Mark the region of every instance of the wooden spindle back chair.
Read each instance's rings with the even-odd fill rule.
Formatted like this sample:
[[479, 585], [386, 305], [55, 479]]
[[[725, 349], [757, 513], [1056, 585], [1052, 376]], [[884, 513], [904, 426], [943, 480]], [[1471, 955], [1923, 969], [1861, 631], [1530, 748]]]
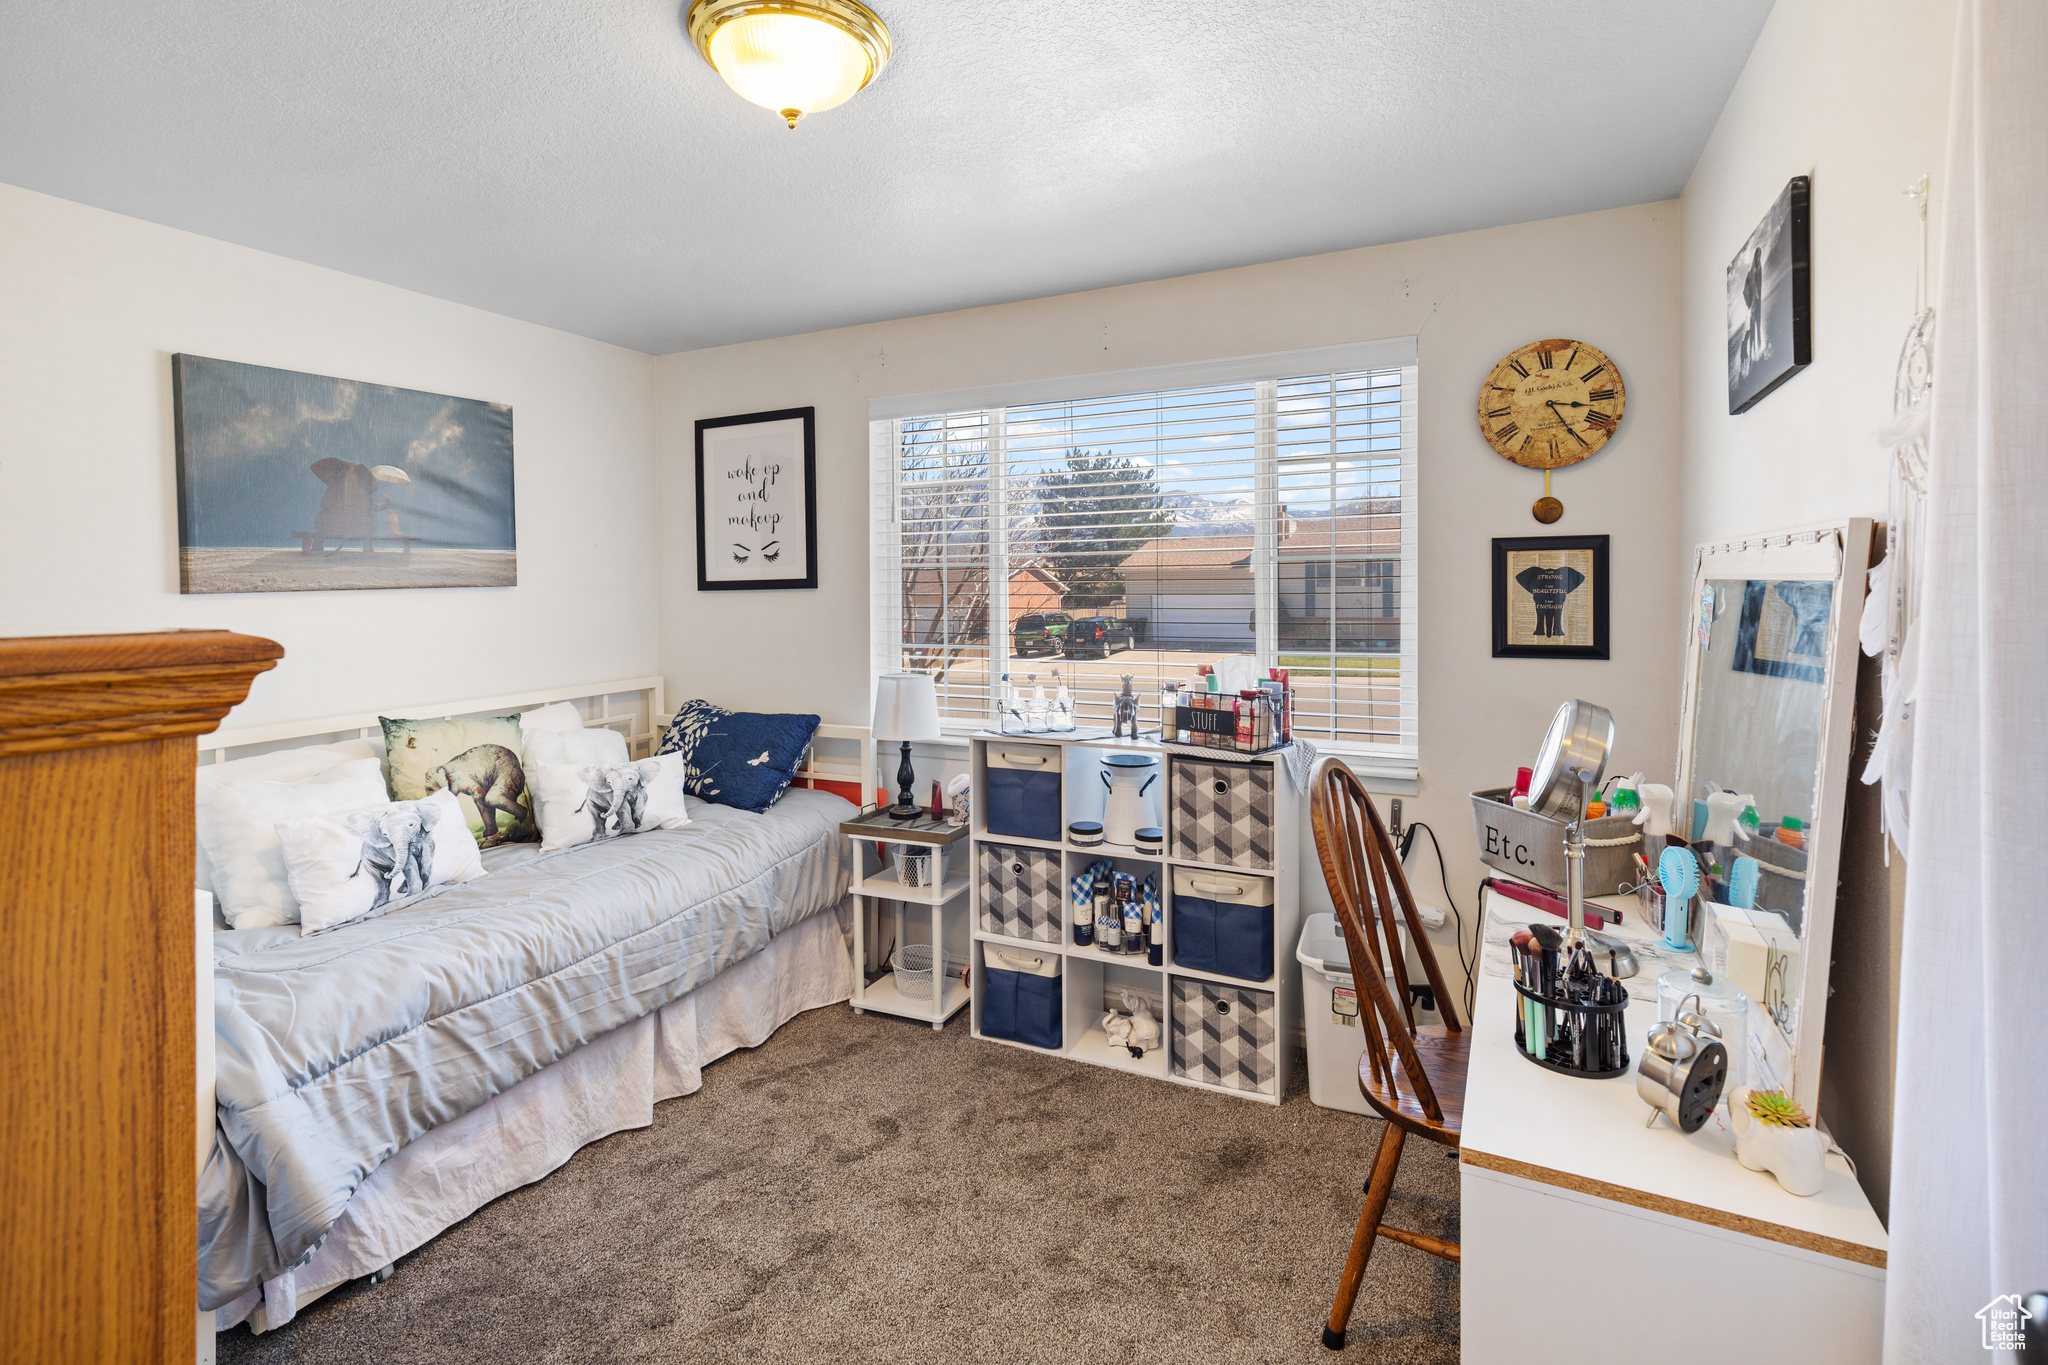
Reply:
[[[1364, 1043], [1359, 1070], [1360, 1092], [1386, 1123], [1365, 1192], [1365, 1201], [1323, 1337], [1325, 1347], [1342, 1350], [1349, 1319], [1373, 1248], [1381, 1236], [1456, 1262], [1460, 1256], [1459, 1244], [1382, 1224], [1406, 1135], [1411, 1133], [1456, 1150], [1459, 1144], [1470, 1041], [1431, 948], [1391, 837], [1361, 783], [1345, 764], [1332, 757], [1321, 764], [1311, 791], [1311, 816], [1319, 858], [1350, 958]], [[1432, 993], [1441, 1024], [1417, 1025], [1400, 931], [1404, 926]]]

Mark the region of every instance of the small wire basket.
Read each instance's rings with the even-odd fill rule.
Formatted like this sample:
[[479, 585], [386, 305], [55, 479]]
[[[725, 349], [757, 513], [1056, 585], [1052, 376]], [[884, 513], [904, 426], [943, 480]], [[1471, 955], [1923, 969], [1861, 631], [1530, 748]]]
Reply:
[[894, 858], [899, 880], [906, 888], [927, 888], [938, 884], [944, 873], [943, 850], [930, 846], [899, 844], [895, 847]]
[[927, 944], [906, 944], [898, 947], [889, 959], [898, 993], [908, 999], [928, 1000], [932, 998], [935, 954], [932, 946]]

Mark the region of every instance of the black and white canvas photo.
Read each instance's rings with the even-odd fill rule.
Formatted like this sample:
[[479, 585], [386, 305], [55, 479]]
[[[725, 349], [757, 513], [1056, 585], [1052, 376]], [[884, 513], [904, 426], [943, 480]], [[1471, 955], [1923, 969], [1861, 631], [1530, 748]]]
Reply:
[[191, 594], [391, 588], [514, 586], [517, 580], [511, 408], [507, 405], [180, 353], [172, 358], [182, 592]]
[[1727, 364], [1729, 413], [1743, 413], [1811, 362], [1809, 177], [1793, 177], [1727, 268]]
[[814, 460], [814, 408], [808, 407], [696, 421], [696, 487], [699, 590], [736, 590], [816, 587]]

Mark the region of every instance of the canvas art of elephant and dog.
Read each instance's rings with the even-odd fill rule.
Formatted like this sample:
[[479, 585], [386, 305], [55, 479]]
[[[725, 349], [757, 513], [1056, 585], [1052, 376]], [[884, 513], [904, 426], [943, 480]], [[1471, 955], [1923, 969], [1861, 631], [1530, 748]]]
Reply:
[[539, 837], [526, 776], [521, 764], [522, 728], [517, 715], [482, 719], [412, 720], [380, 718], [386, 743], [385, 767], [388, 790], [395, 801], [417, 801], [446, 789], [456, 798], [480, 847], [535, 840]]
[[182, 354], [172, 357], [179, 515], [181, 589], [185, 594], [383, 588], [510, 586], [517, 584], [511, 408], [507, 405]]

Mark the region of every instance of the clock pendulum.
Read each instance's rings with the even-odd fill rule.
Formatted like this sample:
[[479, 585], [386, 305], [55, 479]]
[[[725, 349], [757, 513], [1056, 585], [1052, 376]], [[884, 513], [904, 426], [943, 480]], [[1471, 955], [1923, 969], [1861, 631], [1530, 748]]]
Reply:
[[1602, 449], [1617, 429], [1625, 409], [1626, 393], [1617, 365], [1594, 346], [1568, 339], [1545, 339], [1517, 348], [1496, 365], [1483, 383], [1477, 405], [1481, 433], [1499, 455], [1525, 467], [1544, 470], [1544, 496], [1531, 505], [1532, 516], [1542, 524], [1552, 524], [1563, 516], [1563, 503], [1551, 495], [1549, 471], [1580, 462]]

